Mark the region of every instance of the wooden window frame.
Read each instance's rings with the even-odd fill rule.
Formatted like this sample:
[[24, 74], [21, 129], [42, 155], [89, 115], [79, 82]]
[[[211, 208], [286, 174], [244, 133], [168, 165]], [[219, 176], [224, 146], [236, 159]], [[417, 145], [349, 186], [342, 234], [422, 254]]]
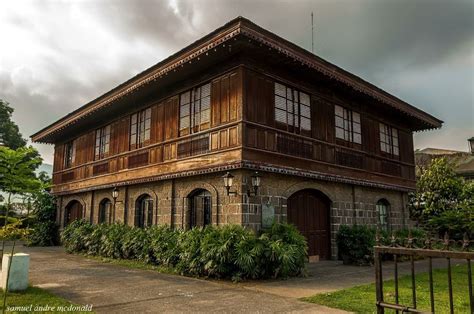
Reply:
[[360, 113], [346, 108], [342, 106], [338, 105], [334, 105], [335, 125], [335, 138], [358, 144], [362, 144], [362, 135]]
[[99, 160], [105, 158], [109, 156], [110, 146], [111, 129], [111, 125], [110, 124], [108, 125], [103, 127], [96, 130], [95, 135], [95, 151], [94, 158], [95, 160]]
[[381, 152], [389, 155], [393, 157], [397, 157], [400, 155], [399, 140], [399, 134], [398, 129], [390, 126], [381, 122], [379, 124], [379, 130], [380, 146]]
[[376, 204], [377, 218], [377, 222], [379, 226], [380, 226], [382, 230], [387, 231], [389, 230], [389, 218], [390, 206], [389, 202], [383, 199], [379, 200]]
[[64, 160], [64, 169], [69, 168], [73, 166], [75, 161], [76, 147], [75, 139], [64, 144], [65, 145]]
[[132, 150], [144, 147], [150, 144], [151, 128], [151, 119], [152, 113], [151, 107], [149, 107], [131, 115], [130, 122], [130, 150]]
[[[312, 127], [311, 110], [311, 96], [308, 94], [287, 86], [287, 85], [276, 82], [274, 84], [274, 108], [275, 112], [274, 117], [275, 123], [285, 130], [289, 132], [300, 134], [311, 134]], [[307, 103], [302, 102], [305, 97], [307, 99]], [[285, 116], [284, 122], [280, 118]], [[284, 95], [282, 89], [285, 89]], [[304, 126], [308, 124], [308, 128]], [[305, 124], [301, 122], [306, 121]]]
[[178, 121], [179, 136], [183, 136], [198, 132], [210, 128], [211, 114], [211, 82], [208, 82], [180, 94], [179, 101], [179, 123]]

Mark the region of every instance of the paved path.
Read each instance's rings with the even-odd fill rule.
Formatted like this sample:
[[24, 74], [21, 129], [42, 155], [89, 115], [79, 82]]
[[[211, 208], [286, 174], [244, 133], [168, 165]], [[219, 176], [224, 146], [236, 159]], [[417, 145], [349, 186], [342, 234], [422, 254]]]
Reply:
[[105, 263], [75, 255], [66, 254], [60, 246], [53, 248], [22, 248], [17, 251], [31, 253], [30, 272], [30, 280], [33, 285], [38, 286], [77, 304], [92, 304], [95, 311], [107, 313], [168, 312], [260, 312], [264, 313], [269, 312], [341, 313], [345, 312], [299, 301], [294, 298], [247, 289], [235, 284], [196, 279], [179, 276], [163, 274], [150, 270], [138, 270]]
[[[286, 280], [247, 281], [238, 285], [251, 290], [289, 297], [298, 298], [310, 296], [315, 294], [329, 292], [352, 287], [358, 285], [374, 283], [375, 279], [375, 272], [374, 267], [362, 266], [350, 266], [344, 265], [339, 261], [322, 261], [315, 263], [308, 264], [308, 276], [304, 278], [293, 278]], [[383, 266], [383, 272], [384, 280], [393, 279], [393, 262], [385, 262]], [[428, 272], [428, 264], [426, 260], [415, 261], [415, 268], [416, 272]], [[399, 263], [399, 276], [410, 274], [410, 262]], [[446, 268], [447, 266], [445, 259], [433, 259], [433, 268]], [[452, 260], [453, 267], [457, 263], [465, 263], [465, 261], [459, 260]]]

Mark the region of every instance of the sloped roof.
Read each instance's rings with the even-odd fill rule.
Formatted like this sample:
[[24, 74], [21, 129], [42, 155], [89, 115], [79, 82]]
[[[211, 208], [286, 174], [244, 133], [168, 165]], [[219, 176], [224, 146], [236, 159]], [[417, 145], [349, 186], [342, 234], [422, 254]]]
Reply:
[[417, 120], [420, 126], [417, 130], [437, 128], [441, 127], [442, 121], [386, 92], [355, 75], [348, 72], [302, 48], [264, 29], [244, 17], [238, 17], [183, 49], [135, 76], [106, 93], [88, 103], [34, 134], [30, 136], [34, 142], [54, 143], [56, 137], [54, 133], [60, 132], [65, 129], [73, 127], [78, 120], [89, 117], [99, 110], [109, 106], [123, 97], [159, 80], [165, 80], [168, 73], [182, 68], [186, 65], [199, 61], [201, 56], [207, 55], [211, 51], [217, 47], [225, 44], [232, 39], [243, 36], [250, 40], [254, 40], [270, 48], [275, 53], [282, 54], [328, 77], [346, 85], [359, 92], [367, 95]]

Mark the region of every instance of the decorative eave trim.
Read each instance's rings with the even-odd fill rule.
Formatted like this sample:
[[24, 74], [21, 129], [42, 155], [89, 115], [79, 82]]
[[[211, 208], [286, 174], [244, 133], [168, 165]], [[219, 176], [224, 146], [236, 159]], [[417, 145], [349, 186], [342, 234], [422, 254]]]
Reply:
[[[32, 142], [51, 143], [49, 136], [58, 132], [84, 118], [93, 114], [98, 110], [107, 107], [117, 100], [163, 77], [199, 57], [240, 34], [265, 45], [321, 73], [331, 79], [336, 80], [358, 91], [395, 108], [400, 111], [425, 123], [426, 127], [419, 129], [441, 128], [442, 121], [418, 109], [356, 76], [332, 64], [280, 37], [244, 18], [240, 17], [233, 20], [205, 37], [210, 37], [204, 43], [198, 44], [194, 43], [149, 69], [137, 75], [103, 95], [36, 133], [31, 136]], [[192, 48], [193, 44], [198, 47]]]
[[352, 88], [356, 91], [363, 93], [379, 101], [389, 105], [404, 113], [421, 120], [428, 124], [433, 128], [437, 128], [441, 127], [442, 121], [395, 97], [380, 89], [374, 85], [324, 60], [309, 52], [305, 51], [300, 52], [284, 42], [276, 35], [272, 33], [270, 34], [278, 38], [276, 39], [266, 36], [259, 31], [245, 25], [243, 25], [241, 31], [242, 34], [269, 47], [282, 54], [325, 75], [330, 79], [334, 79]]
[[193, 170], [147, 177], [107, 184], [99, 185], [81, 189], [72, 190], [65, 192], [53, 192], [53, 194], [59, 196], [86, 192], [103, 189], [160, 181], [208, 174], [239, 169], [244, 169], [255, 170], [272, 173], [295, 176], [324, 181], [355, 185], [406, 192], [412, 192], [414, 189], [403, 186], [379, 183], [366, 180], [358, 179], [337, 175], [321, 173], [321, 172], [305, 170], [300, 169], [267, 164], [259, 163], [248, 161], [242, 161], [205, 169]]
[[140, 73], [130, 80], [134, 82], [126, 83], [124, 87], [119, 86], [107, 93], [112, 93], [103, 99], [97, 99], [92, 101], [83, 107], [79, 108], [69, 116], [64, 117], [62, 121], [60, 120], [32, 135], [31, 138], [33, 142], [47, 143], [47, 137], [55, 133], [60, 131], [69, 126], [101, 109], [110, 105], [115, 101], [141, 88], [150, 83], [162, 78], [172, 71], [182, 67], [193, 60], [204, 54], [208, 54], [209, 51], [240, 34], [240, 22], [232, 27], [225, 30], [211, 39], [188, 52], [176, 57], [160, 66], [156, 69], [147, 74]]

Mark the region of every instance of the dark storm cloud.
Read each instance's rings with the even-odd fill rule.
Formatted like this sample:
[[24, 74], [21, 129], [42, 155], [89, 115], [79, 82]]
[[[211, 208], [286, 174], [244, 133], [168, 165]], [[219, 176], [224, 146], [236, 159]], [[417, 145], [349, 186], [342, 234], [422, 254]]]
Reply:
[[[0, 97], [9, 101], [16, 108], [15, 117], [24, 135], [29, 135], [161, 60], [239, 15], [245, 16], [265, 28], [307, 49], [311, 49], [310, 12], [315, 13], [315, 48], [318, 55], [364, 78], [446, 121], [442, 145], [461, 147], [465, 138], [457, 139], [453, 137], [474, 133], [471, 122], [474, 118], [473, 84], [474, 7], [472, 1], [383, 0], [341, 1], [260, 1], [250, 0], [228, 1], [219, 0], [179, 1], [132, 1], [105, 0], [69, 2], [43, 1], [8, 2], [0, 4], [0, 36], [11, 42], [10, 49], [0, 49]], [[51, 148], [40, 147], [51, 159]], [[419, 145], [429, 142], [424, 134]], [[452, 124], [461, 129], [453, 133]], [[450, 106], [453, 110], [446, 107], [447, 100]]]

